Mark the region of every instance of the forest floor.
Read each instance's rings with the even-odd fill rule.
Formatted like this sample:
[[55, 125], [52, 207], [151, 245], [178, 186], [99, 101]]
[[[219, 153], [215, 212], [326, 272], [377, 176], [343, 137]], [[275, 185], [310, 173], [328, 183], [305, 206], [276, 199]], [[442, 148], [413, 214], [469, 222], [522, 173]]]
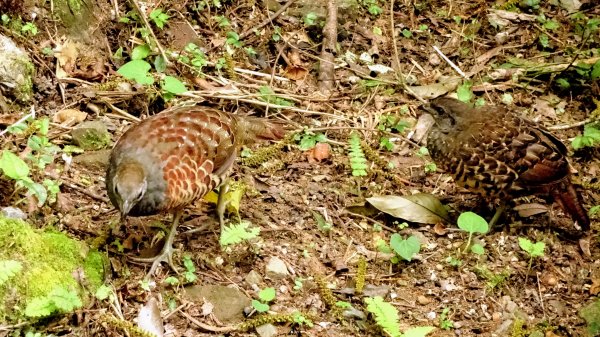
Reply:
[[[268, 301], [270, 314], [281, 314], [273, 332], [261, 327], [260, 335], [337, 336], [376, 336], [382, 333], [364, 299], [380, 296], [397, 310], [401, 332], [419, 326], [437, 327], [429, 336], [579, 336], [599, 334], [596, 297], [600, 280], [598, 217], [593, 215], [591, 235], [580, 242], [554, 229], [569, 220], [549, 198], [532, 197], [516, 200], [496, 228], [473, 239], [484, 250], [478, 254], [464, 248], [469, 234], [456, 226], [457, 217], [470, 210], [490, 220], [496, 204], [456, 186], [449, 175], [436, 168], [425, 151], [422, 99], [453, 93], [489, 104], [504, 105], [550, 129], [569, 147], [574, 180], [588, 210], [600, 204], [598, 146], [574, 150], [571, 142], [583, 133], [583, 121], [591, 122], [599, 94], [600, 7], [590, 2], [561, 2], [562, 6], [536, 1], [338, 1], [334, 66], [329, 68], [322, 52], [324, 37], [332, 34], [326, 2], [295, 1], [280, 14], [278, 1], [190, 0], [138, 2], [154, 35], [137, 13], [132, 1], [96, 2], [90, 27], [75, 38], [53, 18], [49, 8], [25, 7], [20, 14], [25, 22], [35, 10], [38, 33], [29, 39], [26, 32], [10, 34], [31, 54], [37, 69], [34, 81], [35, 107], [39, 116], [49, 116], [52, 121], [48, 138], [61, 148], [72, 143], [71, 125], [61, 125], [57, 114], [71, 108], [85, 113], [84, 119], [104, 123], [112, 138], [105, 148], [76, 155], [58, 179], [61, 184], [57, 202], [41, 207], [23, 205], [30, 222], [41, 228], [49, 223], [72, 236], [98, 246], [108, 257], [105, 282], [116, 296], [86, 304], [72, 315], [56, 316], [31, 325], [41, 333], [65, 336], [110, 336], [135, 335], [125, 322], [136, 324], [141, 306], [158, 309], [149, 321], [167, 336], [254, 335], [256, 330], [225, 332], [220, 329], [258, 316], [242, 316], [251, 299]], [[251, 146], [253, 152], [270, 145], [278, 154], [256, 168], [238, 160], [232, 177], [245, 191], [238, 208], [240, 219], [261, 230], [257, 237], [225, 248], [219, 244], [219, 225], [211, 202], [201, 202], [187, 210], [175, 241], [178, 276], [164, 264], [148, 282], [143, 281], [149, 266], [131, 261], [128, 256], [150, 256], [162, 247], [159, 239], [171, 220], [170, 214], [128, 219], [125, 227], [112, 231], [120, 217], [106, 197], [105, 172], [109, 148], [132, 123], [183, 101], [191, 100], [227, 111], [287, 120], [306, 128], [280, 148], [262, 142]], [[364, 206], [371, 196], [406, 196], [418, 193], [432, 194], [448, 207], [450, 222], [399, 219]], [[148, 61], [155, 84], [128, 82], [116, 71], [133, 58]], [[367, 176], [354, 176], [349, 153], [351, 132], [361, 138], [367, 161]], [[408, 260], [394, 253], [395, 239], [418, 238], [421, 250]], [[519, 245], [520, 237], [546, 244], [542, 256], [531, 258]], [[166, 73], [184, 83], [191, 94], [179, 96], [159, 81]], [[0, 140], [1, 147], [23, 152], [26, 139], [13, 136]], [[28, 107], [20, 114], [2, 112], [2, 130], [28, 112]], [[434, 45], [468, 76], [465, 80], [433, 49]], [[14, 206], [17, 196], [4, 189], [1, 206]], [[295, 322], [282, 315], [296, 312], [313, 324]], [[56, 155], [51, 168], [65, 167], [64, 156]], [[341, 314], [335, 303], [355, 309]], [[0, 329], [0, 337], [23, 327]], [[273, 287], [275, 298], [259, 292]], [[229, 224], [238, 222], [235, 212], [228, 216]], [[165, 64], [161, 49], [171, 62]]]

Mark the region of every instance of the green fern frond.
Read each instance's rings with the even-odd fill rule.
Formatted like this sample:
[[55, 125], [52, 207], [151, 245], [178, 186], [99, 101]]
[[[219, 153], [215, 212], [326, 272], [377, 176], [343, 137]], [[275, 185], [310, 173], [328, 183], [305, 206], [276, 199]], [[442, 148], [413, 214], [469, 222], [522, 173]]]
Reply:
[[367, 161], [365, 155], [361, 146], [361, 140], [358, 134], [353, 132], [350, 136], [349, 143], [349, 158], [350, 164], [352, 171], [352, 176], [367, 176]]
[[376, 322], [383, 331], [387, 334], [392, 337], [399, 337], [403, 335], [400, 331], [399, 321], [399, 317], [397, 309], [391, 304], [387, 302], [386, 303], [381, 296], [377, 296], [372, 298], [366, 298], [365, 302], [367, 305], [367, 310], [372, 313], [374, 317]]
[[251, 223], [247, 221], [243, 221], [238, 224], [233, 225], [224, 227], [220, 239], [220, 245], [224, 246], [241, 243], [241, 242], [250, 240], [257, 237], [260, 232], [260, 228], [250, 228]]

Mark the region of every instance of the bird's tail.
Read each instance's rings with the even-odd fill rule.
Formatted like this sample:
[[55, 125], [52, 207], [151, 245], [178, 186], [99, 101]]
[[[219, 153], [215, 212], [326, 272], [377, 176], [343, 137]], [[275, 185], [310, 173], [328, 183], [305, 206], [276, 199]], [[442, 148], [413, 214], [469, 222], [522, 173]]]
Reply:
[[590, 220], [586, 211], [582, 204], [582, 201], [580, 196], [575, 189], [572, 183], [568, 181], [563, 181], [550, 191], [551, 193], [556, 201], [557, 201], [565, 212], [569, 213], [574, 221], [577, 221], [578, 225], [585, 231], [590, 230]]
[[288, 128], [286, 123], [279, 121], [255, 117], [245, 116], [238, 119], [238, 136], [241, 136], [245, 140], [244, 143], [250, 141], [257, 139], [264, 140], [279, 140], [285, 137]]

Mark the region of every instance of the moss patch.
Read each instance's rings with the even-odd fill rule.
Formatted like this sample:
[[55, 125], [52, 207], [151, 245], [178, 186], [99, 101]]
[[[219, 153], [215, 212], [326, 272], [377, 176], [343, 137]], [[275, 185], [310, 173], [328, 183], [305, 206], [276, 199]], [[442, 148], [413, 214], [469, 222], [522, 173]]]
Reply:
[[[42, 298], [47, 296], [58, 288], [74, 292], [81, 298], [84, 304], [102, 283], [104, 272], [104, 256], [96, 251], [89, 251], [85, 243], [75, 240], [60, 232], [52, 230], [40, 230], [34, 229], [26, 222], [19, 220], [0, 217], [0, 261], [10, 260], [19, 262], [23, 267], [17, 274], [13, 275], [5, 282], [0, 284], [0, 321], [14, 321], [22, 319], [26, 308], [34, 298]], [[84, 280], [76, 280], [75, 275], [80, 275], [83, 270]]]

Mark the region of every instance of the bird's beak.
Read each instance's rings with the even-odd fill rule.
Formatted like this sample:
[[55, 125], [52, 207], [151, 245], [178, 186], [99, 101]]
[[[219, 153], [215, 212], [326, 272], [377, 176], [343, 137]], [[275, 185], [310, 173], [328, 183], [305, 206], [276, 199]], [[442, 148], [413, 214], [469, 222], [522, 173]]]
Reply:
[[121, 211], [122, 217], [124, 218], [130, 212], [133, 205], [130, 201], [126, 200], [124, 200], [122, 204]]

